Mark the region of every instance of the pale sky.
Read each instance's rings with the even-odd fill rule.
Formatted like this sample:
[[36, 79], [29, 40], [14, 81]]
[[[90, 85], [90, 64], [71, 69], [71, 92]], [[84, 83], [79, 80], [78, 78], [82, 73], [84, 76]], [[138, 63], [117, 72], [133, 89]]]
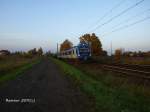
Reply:
[[[85, 33], [90, 33], [94, 32], [98, 36], [102, 43], [104, 49], [110, 52], [110, 44], [112, 41], [113, 50], [119, 48], [125, 48], [125, 50], [141, 50], [146, 51], [150, 50], [150, 18], [140, 23], [134, 25], [125, 29], [120, 30], [109, 34], [113, 30], [123, 26], [128, 25], [141, 20], [150, 16], [150, 0], [145, 0], [141, 3], [135, 7], [129, 10], [125, 13], [114, 19], [110, 22], [95, 30], [92, 30], [96, 27], [106, 22], [141, 0], [0, 0], [0, 49], [7, 49], [12, 51], [19, 50], [28, 50], [35, 47], [43, 47], [44, 50], [56, 51], [56, 47], [57, 43], [61, 44], [60, 43], [67, 39], [71, 40], [76, 46], [79, 41], [79, 36]], [[98, 21], [101, 17], [105, 17], [99, 21]], [[127, 22], [128, 18], [131, 20]], [[117, 25], [119, 27], [113, 27]], [[113, 8], [112, 12], [110, 10]], [[120, 5], [116, 5], [120, 3]], [[112, 7], [116, 6], [116, 8]], [[103, 35], [107, 34], [109, 35]]]

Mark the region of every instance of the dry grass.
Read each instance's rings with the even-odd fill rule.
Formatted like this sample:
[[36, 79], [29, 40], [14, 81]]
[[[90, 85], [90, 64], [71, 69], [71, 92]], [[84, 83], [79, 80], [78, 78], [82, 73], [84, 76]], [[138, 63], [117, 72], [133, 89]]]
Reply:
[[16, 56], [9, 56], [1, 57], [0, 62], [0, 77], [4, 75], [9, 72], [10, 72], [15, 69], [19, 67], [32, 61], [35, 60], [36, 56], [35, 58], [27, 58], [22, 56], [18, 56], [14, 55]]
[[40, 62], [40, 58], [38, 57], [29, 58], [22, 56], [8, 56], [6, 57], [2, 57], [0, 61], [0, 84], [2, 84], [9, 80], [11, 80], [15, 78], [19, 75], [21, 74], [25, 71], [30, 68], [35, 64], [39, 62]]

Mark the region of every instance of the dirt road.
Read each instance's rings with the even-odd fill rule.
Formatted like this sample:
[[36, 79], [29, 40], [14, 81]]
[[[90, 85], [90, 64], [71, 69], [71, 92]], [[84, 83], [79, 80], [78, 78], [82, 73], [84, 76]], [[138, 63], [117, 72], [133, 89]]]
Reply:
[[77, 88], [73, 87], [70, 81], [66, 78], [64, 76], [59, 70], [59, 69], [54, 63], [49, 60], [45, 58], [42, 62], [38, 64], [33, 66], [30, 70], [27, 71], [23, 74], [19, 76], [14, 80], [8, 82], [0, 87], [0, 111], [3, 112], [85, 112], [87, 107], [86, 103], [86, 98]]

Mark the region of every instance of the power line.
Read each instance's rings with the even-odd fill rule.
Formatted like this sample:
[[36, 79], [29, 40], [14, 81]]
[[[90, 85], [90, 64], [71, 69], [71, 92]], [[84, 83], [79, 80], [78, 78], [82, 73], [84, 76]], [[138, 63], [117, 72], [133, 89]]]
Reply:
[[[120, 6], [122, 5], [120, 4], [122, 4], [127, 0], [121, 0], [120, 2], [113, 7], [101, 17], [94, 23], [87, 28], [84, 33], [85, 33], [90, 29], [88, 28], [94, 27], [96, 25], [106, 17], [107, 17], [109, 13], [110, 13], [114, 10]], [[80, 34], [78, 35], [80, 36], [82, 34], [84, 34], [82, 33]]]
[[125, 2], [125, 0], [121, 0], [118, 4], [113, 7], [100, 18], [93, 24], [88, 27], [87, 30], [90, 28], [95, 26], [96, 25], [106, 17], [108, 16], [108, 14], [112, 13], [112, 11], [119, 7], [121, 4]]
[[145, 18], [132, 23], [118, 28], [114, 30], [113, 30], [110, 32], [102, 36], [103, 37], [112, 33], [118, 31], [125, 29], [129, 27], [131, 27], [135, 25], [145, 21], [149, 19], [150, 19], [150, 16], [149, 16]]
[[110, 29], [112, 29], [117, 27], [123, 24], [124, 23], [126, 23], [132, 20], [133, 19], [137, 18], [135, 17], [140, 17], [141, 16], [145, 13], [149, 11], [150, 11], [150, 9], [148, 9], [146, 10], [141, 12], [123, 21], [117, 24]]
[[140, 0], [140, 1], [131, 6], [124, 10], [120, 13], [110, 19], [102, 24], [98, 25], [95, 29], [91, 30], [94, 31], [109, 23], [118, 17], [122, 15], [128, 11], [132, 9], [137, 6], [143, 2], [144, 2], [144, 0]]
[[[148, 10], [145, 10], [127, 19], [123, 21], [122, 21], [119, 23], [110, 28], [111, 29], [113, 29], [125, 23], [127, 23], [133, 19], [135, 19], [135, 17], [139, 17], [143, 15], [145, 13], [149, 11], [150, 11], [150, 9], [146, 9]], [[105, 33], [104, 32], [104, 34], [105, 34]]]

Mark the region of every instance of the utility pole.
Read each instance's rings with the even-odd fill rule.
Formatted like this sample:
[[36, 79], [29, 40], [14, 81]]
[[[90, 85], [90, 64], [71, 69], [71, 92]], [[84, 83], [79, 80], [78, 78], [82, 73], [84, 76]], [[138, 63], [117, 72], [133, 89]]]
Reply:
[[111, 46], [110, 44], [111, 50], [111, 63], [113, 63], [113, 58], [112, 54], [113, 56], [112, 51], [112, 40], [111, 42]]
[[89, 43], [90, 51], [90, 56], [92, 56], [92, 43], [91, 42], [87, 42]]
[[112, 56], [112, 40], [111, 43], [111, 47], [110, 45], [111, 49], [111, 58]]
[[57, 56], [58, 54], [58, 42], [57, 44]]

